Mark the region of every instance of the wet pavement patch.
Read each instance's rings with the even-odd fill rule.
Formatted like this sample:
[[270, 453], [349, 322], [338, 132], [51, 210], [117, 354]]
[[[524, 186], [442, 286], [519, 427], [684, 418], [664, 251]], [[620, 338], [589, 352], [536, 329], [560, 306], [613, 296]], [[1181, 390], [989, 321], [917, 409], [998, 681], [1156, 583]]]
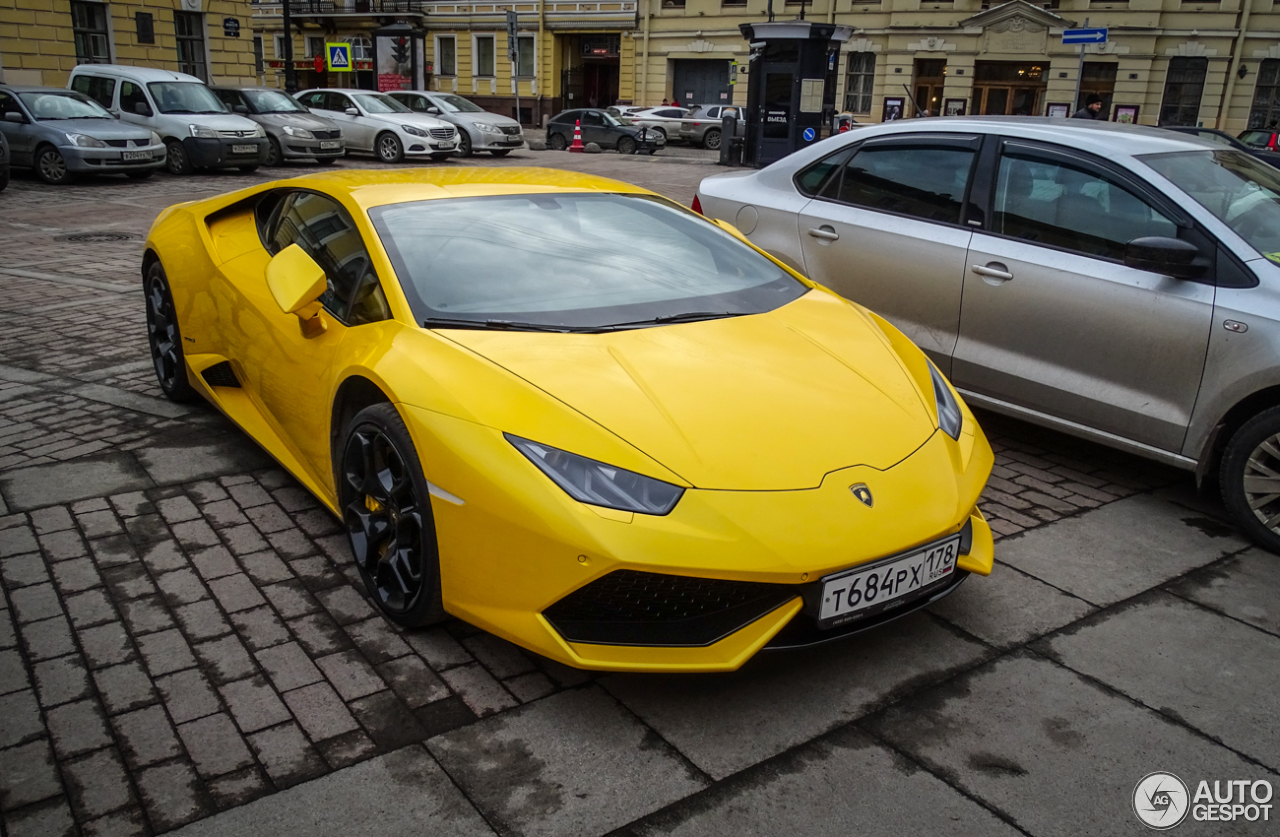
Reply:
[[132, 455], [127, 453], [114, 453], [105, 456], [89, 457], [66, 462], [24, 468], [0, 475], [0, 492], [11, 509], [22, 511], [86, 499], [151, 488], [154, 484]]

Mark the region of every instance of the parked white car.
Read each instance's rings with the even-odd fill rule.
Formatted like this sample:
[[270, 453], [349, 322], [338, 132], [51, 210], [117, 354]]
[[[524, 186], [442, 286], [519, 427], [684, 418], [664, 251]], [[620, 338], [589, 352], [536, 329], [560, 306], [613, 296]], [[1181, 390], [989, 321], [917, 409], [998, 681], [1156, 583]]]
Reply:
[[383, 162], [394, 163], [409, 158], [428, 157], [435, 161], [443, 161], [453, 154], [459, 144], [455, 127], [433, 116], [415, 113], [406, 106], [387, 95], [370, 91], [343, 89], [313, 89], [297, 94], [295, 98], [302, 104], [338, 125], [346, 142], [347, 151], [373, 153]]
[[238, 167], [243, 173], [252, 171], [265, 161], [268, 145], [266, 132], [251, 120], [230, 112], [200, 79], [187, 74], [150, 68], [107, 64], [85, 64], [73, 68], [67, 87], [93, 99], [122, 120], [155, 131], [162, 139], [167, 149], [166, 166], [170, 173], [182, 175], [199, 168]]

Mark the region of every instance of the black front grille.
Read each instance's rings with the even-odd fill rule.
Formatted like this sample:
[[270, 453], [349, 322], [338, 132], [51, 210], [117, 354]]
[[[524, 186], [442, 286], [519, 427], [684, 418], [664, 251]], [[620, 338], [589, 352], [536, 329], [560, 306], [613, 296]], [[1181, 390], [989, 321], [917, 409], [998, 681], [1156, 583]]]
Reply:
[[617, 569], [565, 597], [544, 611], [544, 616], [566, 640], [585, 643], [645, 646], [707, 646], [752, 622], [799, 594], [799, 589], [789, 585], [718, 580]]
[[521, 128], [518, 126], [514, 126], [500, 125], [499, 127], [504, 134], [508, 135], [517, 136], [521, 134]]
[[202, 377], [210, 386], [217, 387], [241, 388], [241, 385], [229, 361], [223, 361], [210, 367], [203, 371]]
[[103, 140], [109, 147], [125, 148], [130, 146], [130, 140], [110, 140]]
[[321, 131], [317, 130], [311, 132], [315, 138], [321, 140], [338, 139], [341, 134], [340, 130], [326, 131]]

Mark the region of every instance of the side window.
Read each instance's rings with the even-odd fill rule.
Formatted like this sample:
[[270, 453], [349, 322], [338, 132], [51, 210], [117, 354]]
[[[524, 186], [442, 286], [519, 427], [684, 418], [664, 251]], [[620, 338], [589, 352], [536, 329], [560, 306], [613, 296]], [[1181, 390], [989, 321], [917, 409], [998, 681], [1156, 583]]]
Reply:
[[816, 197], [823, 191], [823, 187], [832, 179], [832, 175], [839, 170], [857, 149], [855, 147], [845, 149], [827, 157], [811, 165], [796, 176], [795, 182], [798, 189], [801, 193], [811, 197]]
[[325, 94], [316, 92], [318, 93], [309, 93], [298, 97], [298, 101], [303, 105], [311, 109], [325, 110], [323, 98]]
[[26, 118], [13, 96], [7, 93], [0, 92], [0, 120], [5, 114], [12, 113], [17, 113], [24, 116], [24, 122]]
[[115, 88], [115, 80], [106, 78], [86, 75], [79, 75], [72, 81], [72, 89], [92, 98], [105, 108], [111, 109], [113, 105], [112, 101]]
[[1001, 160], [996, 188], [993, 232], [1028, 241], [1121, 261], [1127, 242], [1143, 236], [1177, 237], [1177, 225], [1117, 182], [1100, 171], [1074, 166], [1043, 158], [1005, 155]]
[[578, 118], [578, 111], [568, 111], [562, 113], [556, 117], [553, 121], [557, 123], [564, 123], [573, 124]]
[[973, 149], [956, 147], [900, 146], [877, 144], [860, 149], [846, 165], [838, 180], [834, 180], [823, 193], [841, 202], [871, 209], [900, 213], [931, 221], [959, 224], [964, 196], [975, 155]]
[[342, 94], [330, 92], [325, 95], [326, 109], [341, 113], [354, 106], [353, 102], [346, 96]]
[[142, 110], [145, 113], [150, 111], [150, 106], [143, 91], [141, 86], [125, 80], [121, 83], [120, 96], [120, 108], [122, 112], [133, 114], [139, 114], [137, 105], [141, 104], [148, 106]]
[[288, 198], [269, 222], [269, 249], [274, 255], [295, 242], [325, 270], [329, 287], [321, 298], [322, 304], [335, 316], [351, 326], [386, 319], [389, 315], [389, 308], [372, 267], [370, 256], [356, 226], [344, 209], [329, 198], [309, 192], [298, 192]]
[[229, 110], [234, 111], [235, 107], [239, 106], [244, 104], [241, 95], [238, 91], [227, 89], [215, 89], [213, 92]]
[[604, 124], [604, 120], [601, 114], [596, 112], [588, 111], [582, 113], [581, 118], [582, 125], [592, 125], [599, 126]]

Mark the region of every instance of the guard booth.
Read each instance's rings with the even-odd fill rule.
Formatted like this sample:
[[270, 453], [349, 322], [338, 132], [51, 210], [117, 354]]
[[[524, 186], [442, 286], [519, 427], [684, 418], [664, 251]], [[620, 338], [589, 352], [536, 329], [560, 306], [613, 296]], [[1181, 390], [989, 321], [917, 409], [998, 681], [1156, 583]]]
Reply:
[[851, 27], [811, 21], [795, 20], [740, 25], [740, 30], [750, 45], [745, 143], [742, 163], [755, 167], [763, 167], [821, 139], [835, 112], [837, 70], [841, 46], [851, 35]]
[[371, 31], [373, 47], [373, 60], [376, 91], [383, 92], [406, 89], [415, 90], [425, 90], [427, 85], [426, 72], [427, 63], [424, 58], [425, 46], [425, 32], [406, 23], [395, 23]]

